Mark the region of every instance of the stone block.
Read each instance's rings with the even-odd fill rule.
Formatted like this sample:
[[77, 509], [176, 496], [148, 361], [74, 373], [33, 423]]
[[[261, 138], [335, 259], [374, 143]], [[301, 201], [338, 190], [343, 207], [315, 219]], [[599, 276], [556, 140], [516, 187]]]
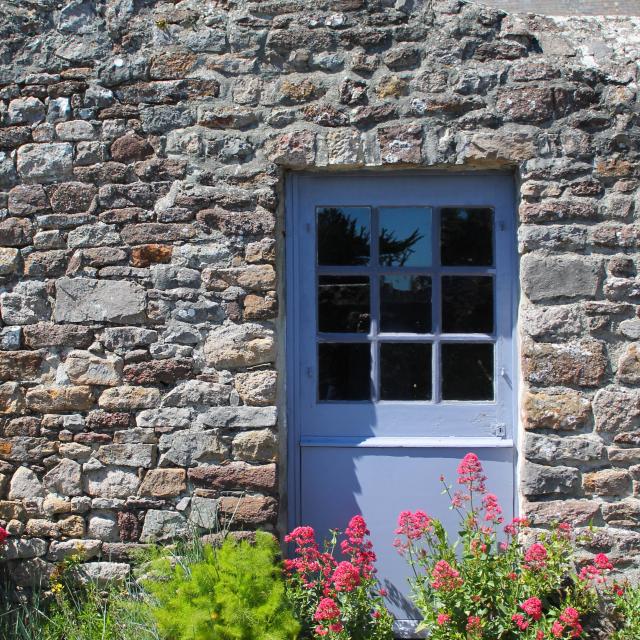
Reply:
[[99, 448], [96, 454], [96, 458], [106, 465], [117, 465], [125, 467], [144, 468], [150, 468], [154, 465], [156, 456], [156, 446], [153, 444], [118, 444], [104, 445]]
[[177, 380], [189, 377], [192, 371], [192, 361], [185, 359], [165, 359], [126, 365], [124, 368], [123, 375], [125, 382], [136, 385], [174, 384]]
[[121, 377], [123, 365], [121, 358], [110, 356], [102, 356], [86, 351], [72, 351], [65, 361], [65, 372], [71, 382], [81, 385], [116, 386], [121, 382]]
[[189, 380], [178, 385], [163, 397], [162, 404], [167, 407], [184, 407], [201, 405], [204, 406], [216, 406], [228, 404], [231, 390], [230, 386], [221, 384], [197, 380]]
[[411, 125], [396, 125], [388, 127], [384, 127], [378, 130], [378, 135], [380, 147], [380, 156], [384, 164], [420, 164], [422, 160], [422, 151], [421, 153], [423, 135], [421, 126], [416, 124]]
[[272, 427], [276, 425], [277, 415], [277, 411], [276, 407], [257, 407], [240, 406], [236, 407], [214, 407], [199, 415], [199, 421], [209, 427], [230, 429], [239, 428], [249, 428]]
[[20, 263], [20, 253], [18, 249], [14, 248], [0, 248], [0, 276], [5, 276], [10, 275], [19, 271]]
[[191, 498], [188, 521], [198, 527], [215, 531], [218, 527], [218, 500], [197, 496]]
[[160, 437], [159, 446], [161, 453], [160, 466], [174, 465], [184, 467], [194, 466], [198, 464], [215, 463], [224, 460], [228, 454], [228, 448], [216, 432], [186, 429], [175, 433], [165, 434]]
[[236, 490], [266, 492], [274, 492], [277, 487], [276, 464], [259, 465], [242, 462], [232, 462], [228, 464], [195, 467], [188, 470], [189, 481], [195, 487], [200, 489], [221, 491], [230, 490]]
[[4, 322], [13, 325], [27, 325], [50, 319], [51, 314], [46, 285], [40, 282], [32, 281], [17, 282], [11, 293], [4, 293], [0, 295], [0, 308]]
[[147, 347], [157, 341], [158, 337], [157, 331], [138, 327], [107, 327], [102, 334], [102, 341], [107, 349], [111, 350], [123, 355], [128, 351], [134, 349]]
[[26, 467], [19, 467], [12, 476], [9, 487], [9, 492], [8, 497], [10, 501], [23, 499], [27, 500], [44, 496], [44, 489], [42, 483], [34, 472], [30, 469]]
[[275, 361], [275, 345], [273, 331], [266, 327], [253, 323], [246, 323], [241, 325], [230, 324], [215, 328], [210, 332], [205, 344], [205, 357], [210, 365], [222, 368], [231, 368], [246, 367]]
[[570, 495], [576, 493], [580, 486], [580, 473], [576, 468], [565, 466], [546, 466], [537, 464], [530, 462], [526, 462], [523, 467], [521, 478], [521, 489], [524, 495], [528, 497], [561, 494]]
[[67, 322], [74, 323], [95, 321], [121, 323], [137, 322], [145, 320], [146, 294], [144, 289], [136, 283], [128, 281], [106, 280], [95, 280], [87, 278], [65, 278], [59, 279], [56, 283], [56, 302], [54, 315], [56, 322]]
[[523, 256], [521, 260], [521, 285], [524, 292], [531, 301], [536, 302], [565, 298], [594, 298], [599, 290], [602, 278], [602, 260], [598, 258], [572, 255], [555, 255], [547, 256], [534, 253]]
[[237, 374], [235, 380], [235, 388], [243, 402], [248, 405], [259, 406], [266, 406], [275, 404], [277, 379], [277, 371], [262, 370]]
[[47, 490], [63, 496], [78, 496], [82, 494], [81, 478], [82, 474], [82, 466], [75, 461], [68, 459], [63, 459], [60, 463], [50, 470], [43, 478], [44, 485]]
[[18, 559], [22, 560], [44, 556], [47, 550], [48, 545], [46, 541], [42, 539], [36, 538], [26, 539], [28, 538], [9, 538], [6, 542], [3, 548], [3, 560], [14, 560]]
[[97, 401], [100, 408], [107, 411], [126, 412], [142, 409], [148, 409], [157, 406], [160, 401], [160, 394], [158, 389], [123, 385], [125, 386], [114, 387], [104, 390]]
[[84, 489], [87, 494], [94, 497], [105, 498], [119, 498], [124, 499], [137, 494], [140, 485], [140, 481], [136, 472], [130, 468], [122, 467], [104, 467], [100, 466], [100, 468], [87, 470], [85, 467], [83, 477]]
[[25, 401], [24, 389], [18, 383], [12, 382], [7, 382], [0, 385], [0, 414], [18, 414], [23, 413], [26, 406]]
[[542, 502], [530, 502], [525, 505], [524, 511], [532, 526], [547, 525], [556, 522], [567, 522], [574, 527], [588, 526], [592, 523], [599, 524], [601, 517], [601, 503], [595, 500], [572, 499], [554, 500]]
[[0, 351], [0, 381], [28, 380], [32, 380], [36, 379], [40, 376], [44, 353], [41, 351]]
[[72, 173], [73, 145], [67, 142], [61, 143], [35, 144], [27, 144], [20, 147], [17, 153], [17, 171], [21, 178], [27, 182], [46, 183], [59, 181], [71, 177]]
[[524, 454], [527, 460], [550, 464], [556, 462], [587, 462], [602, 459], [606, 448], [600, 439], [586, 436], [564, 437], [551, 436], [529, 433], [525, 438]]
[[226, 520], [233, 518], [233, 521], [247, 525], [255, 526], [275, 523], [277, 516], [277, 502], [273, 497], [255, 496], [245, 496], [240, 498], [232, 497], [222, 497], [219, 501], [219, 505], [221, 517]]
[[640, 525], [640, 500], [633, 498], [626, 498], [628, 499], [618, 501], [611, 503], [604, 502], [602, 505], [602, 511], [604, 519], [611, 527], [636, 527]]
[[538, 392], [526, 392], [523, 401], [523, 409], [525, 428], [529, 430], [538, 429], [567, 430], [574, 430], [587, 424], [591, 414], [591, 404], [589, 399], [576, 392], [568, 389], [560, 393]]
[[620, 382], [631, 385], [636, 385], [640, 383], [640, 348], [637, 342], [627, 346], [618, 363], [617, 378]]
[[164, 543], [169, 542], [177, 538], [184, 538], [188, 533], [188, 526], [184, 516], [177, 512], [165, 511], [150, 509], [146, 515], [140, 541], [144, 543]]
[[71, 348], [83, 349], [89, 346], [93, 341], [93, 332], [90, 328], [79, 325], [62, 325], [49, 322], [38, 322], [38, 323], [27, 325], [23, 328], [23, 332], [25, 345], [32, 349], [37, 349], [47, 347], [58, 347], [63, 346]]
[[120, 540], [118, 523], [116, 514], [105, 511], [94, 511], [89, 514], [88, 521], [87, 534], [92, 538], [105, 542], [117, 542]]
[[186, 492], [187, 487], [186, 482], [186, 473], [184, 469], [151, 469], [146, 474], [140, 488], [140, 495], [156, 498], [165, 499], [174, 498]]
[[94, 584], [99, 588], [109, 587], [115, 583], [124, 583], [129, 576], [131, 569], [130, 565], [125, 563], [105, 562], [86, 562], [79, 567], [79, 576], [85, 581]]
[[235, 459], [245, 460], [251, 462], [272, 462], [276, 460], [278, 452], [278, 445], [276, 435], [269, 429], [254, 430], [242, 432], [235, 436], [232, 443], [232, 452]]
[[622, 496], [628, 494], [631, 489], [631, 476], [627, 470], [619, 469], [605, 469], [603, 470], [584, 474], [583, 479], [583, 487], [585, 492], [594, 494], [600, 496]]
[[636, 390], [612, 387], [598, 390], [594, 397], [593, 404], [593, 409], [596, 431], [620, 434], [640, 427], [640, 392]]
[[72, 411], [85, 411], [91, 408], [94, 403], [94, 399], [90, 387], [86, 386], [54, 386], [42, 385], [28, 389], [26, 393], [26, 403], [29, 409], [36, 412], [45, 413], [64, 413]]
[[58, 563], [72, 556], [79, 556], [84, 560], [89, 560], [99, 555], [102, 547], [102, 540], [92, 540], [85, 539], [81, 540], [76, 540], [54, 541], [50, 543], [48, 552], [46, 556], [47, 560]]

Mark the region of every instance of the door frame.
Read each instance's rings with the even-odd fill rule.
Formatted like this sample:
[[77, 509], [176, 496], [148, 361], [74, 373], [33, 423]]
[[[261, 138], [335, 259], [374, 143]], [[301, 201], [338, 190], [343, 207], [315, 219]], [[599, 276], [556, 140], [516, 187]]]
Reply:
[[[512, 214], [513, 218], [512, 247], [510, 252], [511, 288], [511, 332], [512, 352], [510, 357], [514, 400], [511, 414], [513, 429], [510, 439], [486, 438], [453, 442], [438, 437], [415, 439], [410, 445], [402, 444], [401, 439], [386, 438], [377, 446], [392, 447], [413, 446], [441, 448], [446, 444], [446, 448], [458, 448], [462, 450], [471, 446], [475, 448], [513, 448], [513, 515], [520, 514], [520, 493], [518, 483], [519, 469], [520, 399], [521, 383], [519, 317], [520, 288], [519, 283], [519, 261], [517, 233], [519, 223], [517, 203], [518, 195], [516, 176], [513, 171], [497, 170], [424, 170], [410, 169], [403, 171], [374, 169], [348, 172], [301, 171], [286, 173], [284, 177], [284, 280], [283, 284], [285, 305], [283, 316], [285, 337], [284, 344], [284, 395], [286, 434], [285, 460], [281, 461], [280, 468], [285, 470], [286, 503], [283, 510], [283, 520], [289, 531], [300, 524], [301, 504], [301, 449], [299, 445], [300, 433], [298, 426], [301, 386], [301, 372], [295, 356], [299, 353], [300, 329], [298, 295], [299, 291], [300, 271], [296, 268], [299, 262], [301, 243], [296, 241], [302, 224], [294, 215], [299, 203], [301, 178], [356, 178], [376, 176], [383, 178], [404, 177], [409, 176], [431, 178], [435, 177], [494, 176], [509, 177], [513, 182]], [[372, 446], [364, 442], [360, 446]]]

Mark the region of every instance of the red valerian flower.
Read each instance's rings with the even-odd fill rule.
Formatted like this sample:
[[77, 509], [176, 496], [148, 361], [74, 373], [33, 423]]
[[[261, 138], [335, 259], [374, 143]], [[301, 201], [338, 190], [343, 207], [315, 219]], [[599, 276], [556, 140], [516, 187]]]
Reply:
[[541, 543], [533, 543], [525, 553], [524, 559], [530, 569], [540, 569], [545, 567], [548, 554], [547, 549]]
[[6, 541], [9, 536], [9, 533], [2, 527], [0, 527], [0, 546], [4, 545]]
[[564, 627], [560, 621], [556, 620], [553, 624], [551, 630], [552, 635], [557, 638], [561, 637], [564, 631]]
[[529, 521], [525, 518], [520, 518], [516, 517], [512, 519], [511, 523], [504, 527], [504, 531], [507, 535], [511, 536], [515, 536], [518, 532], [520, 528], [527, 527], [529, 526]]
[[352, 544], [361, 544], [366, 536], [370, 534], [365, 521], [361, 515], [355, 515], [350, 521], [345, 531], [346, 536]]
[[482, 624], [480, 616], [468, 616], [467, 622], [466, 629], [472, 637], [481, 637], [482, 633]]
[[503, 523], [502, 510], [495, 495], [490, 493], [483, 496], [482, 503], [485, 510], [485, 520], [499, 524]]
[[520, 604], [520, 608], [531, 617], [536, 621], [540, 620], [542, 613], [542, 603], [539, 599], [535, 597], [531, 597]]
[[522, 614], [515, 614], [512, 616], [512, 620], [521, 631], [525, 631], [529, 627], [530, 623], [525, 618]]
[[437, 617], [437, 625], [442, 626], [446, 625], [449, 621], [451, 617], [449, 614], [445, 613], [439, 613]]
[[338, 619], [340, 616], [340, 610], [336, 602], [331, 598], [323, 598], [319, 603], [313, 618], [318, 622], [327, 621], [332, 621]]
[[458, 483], [462, 485], [466, 485], [470, 491], [476, 491], [482, 493], [486, 491], [485, 487], [486, 477], [483, 473], [483, 469], [477, 455], [473, 453], [467, 453], [459, 464], [457, 469], [458, 475]]
[[612, 563], [606, 554], [600, 553], [595, 556], [594, 561], [594, 565], [601, 570], [611, 570], [614, 568]]
[[536, 636], [535, 640], [544, 640], [544, 632], [541, 630], [540, 630], [536, 632]]
[[337, 592], [349, 592], [351, 591], [360, 584], [360, 575], [359, 571], [351, 562], [343, 561], [338, 564], [333, 573], [332, 580], [334, 587]]
[[459, 587], [464, 583], [458, 571], [451, 566], [446, 560], [439, 560], [436, 564], [432, 572], [432, 580], [431, 585], [434, 590], [450, 591]]

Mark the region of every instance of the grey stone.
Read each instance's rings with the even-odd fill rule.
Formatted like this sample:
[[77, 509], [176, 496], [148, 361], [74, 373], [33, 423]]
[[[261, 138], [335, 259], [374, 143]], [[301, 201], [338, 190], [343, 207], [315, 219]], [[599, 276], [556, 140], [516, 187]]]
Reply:
[[163, 511], [151, 509], [146, 514], [140, 541], [144, 543], [165, 543], [184, 536], [188, 534], [188, 527], [187, 522], [183, 516], [177, 512]]
[[619, 328], [620, 333], [626, 337], [635, 340], [640, 340], [640, 318], [634, 318], [632, 319], [625, 320], [620, 323]]
[[191, 500], [188, 520], [195, 525], [202, 528], [213, 530], [217, 529], [218, 523], [218, 501], [214, 499], [201, 497], [197, 496], [193, 496]]
[[88, 122], [84, 120], [71, 120], [73, 121], [62, 122], [58, 123], [55, 128], [57, 136], [60, 140], [72, 142], [93, 140], [95, 137], [95, 132], [93, 126]]
[[50, 318], [51, 312], [46, 287], [44, 283], [33, 281], [18, 282], [11, 293], [4, 293], [0, 295], [0, 308], [4, 322], [14, 325], [24, 325], [33, 324]]
[[158, 340], [158, 331], [137, 327], [114, 327], [114, 328], [105, 328], [102, 338], [103, 343], [107, 349], [123, 354], [132, 349], [149, 346]]
[[120, 583], [125, 581], [129, 576], [131, 569], [130, 565], [125, 563], [105, 562], [89, 562], [82, 564], [79, 568], [79, 574], [81, 578], [88, 582], [94, 583], [99, 587], [106, 587], [115, 583]]
[[593, 410], [595, 421], [596, 431], [607, 433], [619, 433], [640, 427], [640, 390], [609, 387], [597, 391], [593, 401]]
[[3, 560], [28, 559], [44, 556], [47, 551], [47, 541], [37, 538], [22, 538], [18, 539], [14, 538], [9, 538], [6, 542], [3, 548]]
[[572, 437], [562, 437], [542, 435], [530, 433], [526, 435], [524, 453], [527, 460], [550, 464], [556, 462], [586, 462], [603, 459], [605, 450], [604, 444], [598, 438], [580, 436]]
[[67, 240], [69, 248], [80, 248], [116, 245], [121, 243], [120, 236], [114, 225], [109, 225], [101, 223], [93, 225], [82, 226], [69, 232]]
[[191, 429], [186, 429], [175, 433], [165, 434], [160, 437], [159, 446], [161, 454], [160, 466], [178, 465], [183, 467], [194, 466], [199, 463], [220, 462], [227, 456], [228, 449], [216, 432]]
[[232, 443], [233, 458], [252, 462], [272, 462], [276, 460], [278, 451], [278, 442], [274, 432], [269, 429], [262, 429], [242, 432], [235, 436]]
[[196, 270], [165, 265], [158, 265], [151, 268], [152, 279], [154, 287], [161, 290], [179, 288], [179, 287], [196, 288], [200, 287], [200, 273]]
[[253, 371], [255, 372], [239, 373], [235, 379], [235, 387], [243, 402], [248, 405], [265, 406], [275, 404], [276, 394], [277, 373], [274, 371]]
[[164, 396], [162, 404], [167, 407], [185, 407], [196, 405], [214, 406], [228, 404], [230, 393], [230, 387], [227, 385], [196, 380], [190, 380], [177, 386]]
[[117, 465], [138, 468], [150, 468], [154, 465], [156, 454], [156, 446], [152, 444], [112, 444], [110, 445], [104, 445], [99, 448], [96, 454], [97, 459], [106, 465]]
[[205, 344], [205, 356], [209, 364], [218, 367], [224, 368], [245, 367], [273, 362], [275, 358], [275, 344], [272, 330], [256, 323], [246, 323], [241, 325], [231, 324], [216, 328], [210, 332]]
[[108, 388], [103, 391], [98, 400], [99, 407], [107, 411], [122, 411], [126, 412], [141, 409], [148, 409], [158, 405], [160, 401], [160, 394], [158, 389], [136, 386], [123, 385], [121, 386]]
[[17, 155], [17, 171], [21, 178], [29, 182], [46, 183], [59, 181], [72, 176], [73, 146], [69, 143], [50, 143], [48, 144], [27, 144], [19, 148]]
[[81, 477], [82, 473], [82, 469], [80, 464], [73, 460], [68, 459], [64, 459], [46, 474], [43, 479], [45, 488], [48, 490], [64, 496], [78, 496], [82, 494]]
[[38, 99], [34, 97], [26, 97], [24, 98], [18, 98], [10, 101], [7, 113], [9, 124], [13, 125], [22, 124], [27, 124], [32, 125], [44, 120], [45, 116], [45, 108], [43, 103]]
[[137, 415], [136, 419], [138, 426], [147, 428], [170, 427], [173, 429], [188, 429], [192, 424], [194, 417], [194, 410], [186, 408], [162, 408], [158, 409], [152, 409], [140, 411]]
[[97, 557], [100, 553], [102, 546], [102, 541], [99, 539], [83, 539], [81, 540], [51, 541], [46, 557], [48, 561], [55, 562], [60, 562], [71, 556], [79, 556], [84, 560], [88, 560]]
[[129, 468], [120, 467], [102, 468], [87, 471], [85, 465], [85, 472], [83, 475], [84, 486], [85, 492], [91, 496], [107, 498], [125, 498], [136, 495], [140, 484], [140, 480], [135, 472]]
[[30, 469], [26, 467], [19, 467], [15, 472], [12, 477], [9, 488], [9, 500], [31, 499], [45, 496], [44, 488], [42, 484], [35, 473]]
[[54, 123], [67, 120], [71, 114], [71, 107], [69, 97], [57, 97], [59, 98], [50, 99], [47, 108], [47, 122]]
[[199, 415], [198, 418], [200, 422], [210, 427], [227, 428], [248, 428], [271, 427], [275, 426], [277, 418], [277, 411], [276, 407], [257, 407], [240, 406], [236, 407], [215, 407]]
[[71, 278], [63, 277], [56, 282], [56, 303], [54, 317], [57, 322], [82, 322], [93, 321], [123, 323], [145, 320], [146, 294], [144, 289], [135, 283], [127, 281], [116, 281], [96, 280], [85, 278]]
[[14, 327], [11, 326], [7, 327], [3, 327], [0, 331], [0, 350], [9, 351], [18, 350], [21, 346], [22, 332], [21, 327]]
[[109, 512], [94, 511], [89, 514], [88, 521], [87, 535], [98, 540], [105, 542], [119, 542], [119, 529], [116, 515]]
[[523, 466], [521, 481], [521, 489], [525, 496], [536, 496], [560, 494], [574, 494], [580, 486], [580, 472], [575, 468], [564, 466], [544, 466], [530, 462]]
[[120, 384], [122, 375], [123, 363], [121, 358], [110, 356], [102, 356], [86, 351], [72, 351], [65, 361], [65, 372], [68, 378], [75, 384], [86, 385], [115, 386]]
[[555, 256], [543, 256], [536, 254], [526, 254], [521, 261], [521, 282], [523, 290], [531, 301], [537, 302], [549, 299], [570, 298], [593, 298], [599, 289], [602, 277], [602, 260], [597, 258], [571, 255]]

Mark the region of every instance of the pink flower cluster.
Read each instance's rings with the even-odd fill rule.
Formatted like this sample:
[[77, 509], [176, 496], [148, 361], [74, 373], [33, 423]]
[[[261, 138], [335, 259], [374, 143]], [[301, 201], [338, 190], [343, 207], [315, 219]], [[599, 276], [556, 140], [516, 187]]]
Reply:
[[463, 585], [463, 581], [459, 572], [455, 569], [445, 560], [439, 560], [433, 568], [432, 575], [431, 585], [434, 590], [451, 591]]
[[542, 616], [542, 603], [537, 597], [530, 597], [519, 605], [522, 610], [524, 611], [531, 620], [527, 619], [522, 614], [517, 613], [512, 616], [512, 620], [516, 623], [516, 625], [521, 631], [525, 631], [530, 625], [532, 620], [537, 622]]
[[534, 571], [543, 569], [546, 565], [548, 554], [547, 550], [543, 544], [539, 543], [534, 543], [527, 550], [524, 555], [525, 567]]
[[4, 545], [6, 541], [9, 536], [9, 533], [2, 527], [0, 527], [0, 546]]
[[603, 583], [605, 580], [605, 573], [613, 569], [613, 564], [605, 553], [599, 553], [594, 558], [592, 564], [586, 566], [582, 568], [579, 574], [579, 579], [585, 581], [591, 581], [595, 583]]
[[551, 630], [552, 636], [555, 638], [561, 638], [565, 632], [568, 632], [570, 638], [579, 638], [582, 634], [583, 628], [579, 621], [580, 617], [580, 613], [573, 607], [567, 607], [553, 624]]
[[[338, 562], [330, 551], [321, 552], [316, 541], [314, 528], [306, 526], [298, 527], [285, 537], [285, 542], [295, 545], [295, 556], [284, 561], [285, 572], [291, 577], [296, 577], [305, 591], [321, 594], [313, 618], [318, 623], [315, 628], [316, 636], [325, 636], [331, 633], [338, 633], [344, 629], [341, 610], [338, 598], [340, 594], [349, 594], [371, 579], [375, 573], [374, 565], [376, 558], [371, 541], [366, 538], [370, 533], [362, 516], [357, 515], [351, 519], [345, 531], [345, 536], [340, 545], [341, 552], [347, 559]], [[374, 619], [380, 618], [379, 612], [373, 610], [371, 614]], [[381, 596], [386, 594], [380, 589]]]
[[416, 541], [432, 530], [432, 519], [424, 512], [419, 510], [412, 512], [407, 510], [401, 512], [398, 518], [398, 525], [395, 531], [395, 535], [404, 537], [406, 541], [399, 537], [395, 539], [393, 545], [400, 554], [404, 554], [409, 548], [412, 541]]

